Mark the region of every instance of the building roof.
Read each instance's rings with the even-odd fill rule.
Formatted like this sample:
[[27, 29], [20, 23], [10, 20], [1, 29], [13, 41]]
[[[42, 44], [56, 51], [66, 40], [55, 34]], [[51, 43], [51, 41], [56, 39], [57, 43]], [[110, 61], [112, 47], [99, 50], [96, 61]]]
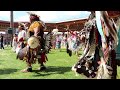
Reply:
[[120, 11], [108, 11], [108, 15], [113, 18], [116, 17], [120, 17]]

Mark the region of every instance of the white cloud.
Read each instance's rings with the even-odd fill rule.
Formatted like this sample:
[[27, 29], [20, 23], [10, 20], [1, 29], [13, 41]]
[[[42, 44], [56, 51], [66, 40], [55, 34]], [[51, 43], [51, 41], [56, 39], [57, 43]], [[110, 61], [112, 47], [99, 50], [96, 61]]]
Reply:
[[68, 15], [73, 16], [82, 14], [82, 12], [80, 11], [67, 11], [66, 10], [65, 15]]
[[[74, 20], [78, 19], [82, 19], [88, 17], [89, 13], [90, 12], [84, 11], [32, 11], [35, 13], [39, 15], [41, 20], [42, 20], [47, 23], [61, 22], [66, 21]], [[24, 21], [29, 21], [29, 15], [28, 14], [23, 15], [25, 16], [21, 16], [14, 18], [14, 21], [21, 21], [19, 22]], [[27, 11], [25, 12], [27, 13]]]
[[0, 11], [0, 16], [3, 17], [10, 17], [9, 14], [10, 16], [10, 11]]
[[29, 16], [27, 15], [23, 16], [22, 16], [18, 18], [14, 18], [14, 21], [17, 22], [29, 22]]
[[[40, 12], [36, 11], [32, 13], [35, 13], [40, 16], [40, 19], [46, 22], [50, 22], [54, 21], [57, 17], [55, 12], [47, 11], [38, 11]], [[24, 15], [26, 16], [22, 16], [18, 18], [15, 18], [15, 21], [29, 21], [29, 15]]]
[[10, 11], [0, 11], [0, 20], [10, 20]]
[[46, 22], [51, 22], [57, 19], [58, 17], [57, 16], [57, 12], [55, 11], [38, 11], [37, 14], [40, 15], [41, 20], [45, 21]]

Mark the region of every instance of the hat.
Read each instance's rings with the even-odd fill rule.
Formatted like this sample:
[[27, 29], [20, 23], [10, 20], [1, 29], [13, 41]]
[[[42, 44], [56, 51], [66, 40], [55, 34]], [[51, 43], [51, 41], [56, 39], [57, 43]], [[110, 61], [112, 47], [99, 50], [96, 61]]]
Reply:
[[18, 25], [24, 27], [26, 25], [24, 23], [20, 22], [18, 22]]
[[53, 29], [52, 33], [55, 35], [57, 34], [59, 30], [57, 29]]

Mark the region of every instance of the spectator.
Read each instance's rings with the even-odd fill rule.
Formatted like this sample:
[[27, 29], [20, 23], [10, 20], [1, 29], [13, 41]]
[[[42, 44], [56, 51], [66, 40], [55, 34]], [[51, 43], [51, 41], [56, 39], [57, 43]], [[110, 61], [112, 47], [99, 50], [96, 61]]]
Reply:
[[17, 34], [14, 34], [13, 39], [12, 46], [13, 48], [11, 49], [15, 52], [16, 52], [17, 44]]
[[20, 49], [24, 48], [26, 45], [25, 43], [27, 34], [26, 33], [23, 23], [20, 23], [18, 27], [19, 33], [18, 32], [18, 37], [17, 41], [18, 39], [17, 44], [16, 53], [18, 53]]
[[1, 49], [4, 49], [3, 40], [3, 35], [1, 33]]

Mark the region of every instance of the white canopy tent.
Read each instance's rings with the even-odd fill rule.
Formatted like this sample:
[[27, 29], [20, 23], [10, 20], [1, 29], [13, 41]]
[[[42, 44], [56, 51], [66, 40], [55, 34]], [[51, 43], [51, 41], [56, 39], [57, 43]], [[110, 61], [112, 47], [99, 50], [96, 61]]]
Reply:
[[0, 31], [0, 34], [6, 34], [6, 32]]

